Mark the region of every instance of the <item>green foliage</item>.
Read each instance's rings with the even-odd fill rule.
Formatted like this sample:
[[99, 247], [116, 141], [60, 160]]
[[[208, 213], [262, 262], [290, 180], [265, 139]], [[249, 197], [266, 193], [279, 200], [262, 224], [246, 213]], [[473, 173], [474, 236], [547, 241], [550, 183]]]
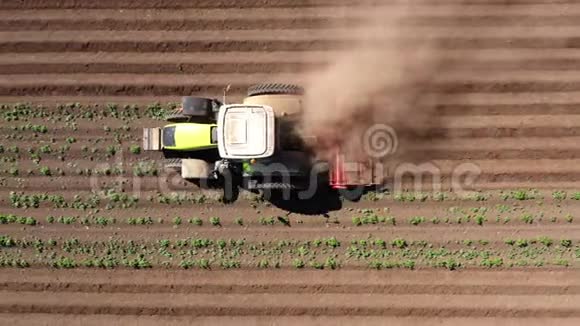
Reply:
[[488, 257], [490, 258], [485, 258], [481, 261], [480, 266], [488, 268], [495, 268], [502, 267], [503, 265], [503, 259], [499, 257]]
[[407, 247], [407, 245], [408, 245], [406, 240], [401, 238], [395, 238], [397, 239], [393, 239], [391, 243], [393, 247], [395, 247], [401, 249]]
[[505, 194], [501, 197], [505, 200], [508, 199], [514, 199], [520, 201], [537, 199], [538, 197], [537, 191], [531, 190], [515, 190], [517, 191], [512, 191], [507, 194]]
[[425, 218], [421, 216], [415, 216], [410, 219], [409, 223], [416, 226], [420, 224], [425, 222]]
[[544, 245], [544, 246], [549, 247], [553, 244], [553, 240], [545, 236], [543, 236], [538, 238], [538, 242], [539, 242]]
[[51, 149], [50, 145], [44, 145], [39, 148], [39, 150], [41, 153], [48, 154], [52, 153], [52, 147]]
[[482, 225], [487, 221], [487, 218], [483, 215], [476, 215], [474, 218], [474, 220], [476, 224], [481, 226]]
[[298, 269], [302, 269], [305, 265], [304, 261], [301, 259], [294, 259], [292, 264], [293, 264], [294, 267]]
[[44, 176], [51, 176], [52, 174], [52, 173], [49, 167], [44, 166], [39, 169], [40, 174]]
[[325, 262], [324, 267], [328, 268], [333, 270], [338, 268], [339, 267], [339, 263], [332, 257], [328, 257]]
[[52, 267], [57, 268], [65, 269], [76, 268], [78, 265], [75, 260], [69, 257], [60, 257], [60, 258], [52, 262]]
[[340, 241], [338, 241], [335, 237], [332, 237], [325, 239], [324, 242], [327, 246], [334, 248], [339, 247], [340, 245]]
[[202, 226], [203, 222], [201, 218], [197, 217], [193, 217], [195, 218], [190, 219], [190, 224], [192, 224], [198, 226]]
[[275, 223], [275, 218], [273, 217], [260, 217], [259, 219], [259, 223], [262, 225], [274, 225]]
[[569, 248], [572, 247], [572, 240], [567, 239], [563, 239], [560, 241], [560, 245], [565, 248]]
[[534, 219], [533, 215], [529, 214], [523, 214], [520, 218], [521, 221], [527, 224], [533, 224], [534, 220]]
[[210, 225], [211, 224], [214, 226], [221, 226], [221, 222], [219, 217], [211, 217], [209, 221], [210, 221]]
[[561, 201], [566, 199], [567, 195], [568, 194], [564, 191], [554, 191], [552, 194], [553, 199], [556, 200]]

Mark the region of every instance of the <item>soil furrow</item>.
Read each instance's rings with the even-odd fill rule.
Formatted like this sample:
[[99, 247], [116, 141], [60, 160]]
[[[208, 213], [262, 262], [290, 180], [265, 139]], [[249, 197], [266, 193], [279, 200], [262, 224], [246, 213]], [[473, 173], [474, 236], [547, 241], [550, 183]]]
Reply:
[[[26, 0], [15, 3], [1, 3], [0, 9], [21, 9], [25, 8], [36, 9], [55, 9], [100, 8], [104, 9], [113, 8], [123, 9], [130, 8], [160, 8], [164, 9], [171, 8], [177, 9], [188, 8], [275, 8], [277, 7], [288, 8], [321, 7], [333, 7], [337, 5], [353, 7], [364, 5], [384, 5], [384, 2], [375, 0], [362, 0], [357, 1], [351, 0], [271, 0], [266, 2], [259, 0], [254, 0], [246, 1], [242, 4], [234, 0], [220, 0], [216, 1], [208, 0], [197, 0], [193, 1], [181, 0], [171, 0], [167, 1], [151, 0], [145, 0], [136, 2], [129, 0], [105, 0], [94, 3], [90, 3], [80, 0], [53, 0], [49, 1], [35, 0]], [[511, 4], [521, 8], [521, 6], [538, 5], [577, 4], [572, 0], [511, 0]], [[464, 4], [487, 5], [505, 5], [505, 0], [440, 0], [437, 5], [455, 4], [460, 3]], [[415, 3], [420, 4], [432, 5], [434, 3], [430, 0], [415, 0]]]
[[48, 282], [44, 283], [28, 282], [0, 282], [0, 291], [12, 291], [43, 292], [43, 294], [76, 292], [93, 293], [127, 293], [136, 294], [179, 293], [190, 294], [194, 293], [205, 294], [225, 293], [236, 294], [257, 294], [261, 293], [280, 294], [376, 294], [388, 293], [394, 295], [480, 295], [484, 296], [495, 295], [552, 295], [556, 296], [563, 295], [580, 295], [580, 286], [564, 285], [560, 286], [534, 285], [456, 285], [424, 284], [370, 284], [366, 285], [354, 284], [318, 284], [314, 283], [306, 284], [259, 284], [253, 285], [223, 284], [146, 284], [75, 283], [71, 282]]

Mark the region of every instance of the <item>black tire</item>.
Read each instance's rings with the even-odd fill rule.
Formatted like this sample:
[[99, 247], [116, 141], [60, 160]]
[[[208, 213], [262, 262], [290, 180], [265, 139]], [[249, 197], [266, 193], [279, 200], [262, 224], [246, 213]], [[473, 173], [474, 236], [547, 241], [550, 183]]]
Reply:
[[278, 95], [300, 95], [304, 94], [304, 90], [301, 86], [291, 84], [271, 83], [267, 83], [265, 84], [260, 84], [254, 85], [248, 88], [247, 93], [248, 96], [269, 95], [277, 94]]
[[190, 117], [182, 114], [180, 113], [174, 113], [176, 114], [171, 114], [167, 115], [165, 119], [166, 119], [167, 122], [176, 123], [188, 122], [190, 119]]
[[182, 106], [183, 110], [182, 114], [189, 117], [196, 117], [193, 119], [197, 122], [209, 121], [213, 119], [215, 120], [215, 115], [221, 105], [221, 103], [215, 99], [205, 98], [190, 96], [183, 96], [182, 99]]
[[225, 172], [228, 174], [223, 175], [222, 178], [223, 195], [222, 198], [223, 203], [228, 204], [234, 203], [238, 199], [240, 190], [240, 181], [237, 176], [234, 175], [230, 172]]
[[164, 168], [168, 170], [181, 171], [181, 168], [182, 164], [181, 159], [177, 158], [173, 158], [169, 159], [165, 159], [164, 162]]

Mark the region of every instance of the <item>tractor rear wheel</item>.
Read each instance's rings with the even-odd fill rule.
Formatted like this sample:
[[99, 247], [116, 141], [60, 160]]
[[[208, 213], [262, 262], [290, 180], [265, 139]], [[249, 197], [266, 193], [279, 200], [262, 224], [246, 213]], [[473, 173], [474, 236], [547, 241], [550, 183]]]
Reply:
[[247, 105], [264, 105], [272, 107], [276, 116], [280, 117], [299, 114], [302, 110], [302, 95], [304, 91], [302, 87], [290, 84], [281, 84], [275, 83], [273, 84], [260, 84], [252, 86], [248, 89], [248, 96], [244, 99], [243, 103]]
[[272, 83], [267, 83], [263, 84], [259, 84], [248, 87], [247, 96], [270, 95], [303, 95], [304, 89], [297, 85], [292, 84]]
[[190, 119], [190, 117], [180, 113], [173, 113], [175, 114], [170, 114], [166, 116], [166, 121], [173, 123], [177, 123], [188, 122]]
[[182, 99], [182, 114], [191, 117], [191, 122], [205, 123], [209, 123], [216, 120], [216, 115], [222, 103], [215, 99], [205, 98], [190, 96], [183, 96]]

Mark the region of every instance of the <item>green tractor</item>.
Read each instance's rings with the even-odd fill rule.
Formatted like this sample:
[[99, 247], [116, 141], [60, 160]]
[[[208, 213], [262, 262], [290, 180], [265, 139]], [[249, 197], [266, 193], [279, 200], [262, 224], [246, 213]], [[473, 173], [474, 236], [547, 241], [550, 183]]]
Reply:
[[[317, 190], [321, 186], [339, 188], [351, 186], [343, 171], [330, 171], [328, 163], [316, 161], [306, 142], [307, 138], [298, 134], [298, 123], [302, 109], [302, 100], [303, 90], [300, 86], [285, 84], [260, 84], [249, 88], [247, 97], [239, 104], [223, 104], [214, 99], [191, 97], [184, 97], [182, 109], [166, 118], [169, 124], [161, 128], [144, 128], [144, 150], [161, 150], [165, 158], [165, 167], [179, 172], [181, 177], [202, 185], [219, 184], [224, 188], [224, 199], [231, 201], [236, 199], [239, 187], [254, 191], [299, 191], [310, 193]], [[371, 182], [367, 180], [356, 180], [357, 185]], [[343, 164], [334, 164], [342, 168]]]
[[205, 179], [209, 177], [212, 169], [212, 162], [219, 159], [219, 155], [217, 147], [217, 130], [216, 119], [217, 113], [222, 104], [217, 100], [213, 99], [187, 96], [182, 98], [182, 106], [175, 112], [166, 117], [168, 124], [161, 128], [143, 128], [143, 149], [151, 151], [162, 151], [165, 158], [164, 167], [179, 172], [185, 179]]

